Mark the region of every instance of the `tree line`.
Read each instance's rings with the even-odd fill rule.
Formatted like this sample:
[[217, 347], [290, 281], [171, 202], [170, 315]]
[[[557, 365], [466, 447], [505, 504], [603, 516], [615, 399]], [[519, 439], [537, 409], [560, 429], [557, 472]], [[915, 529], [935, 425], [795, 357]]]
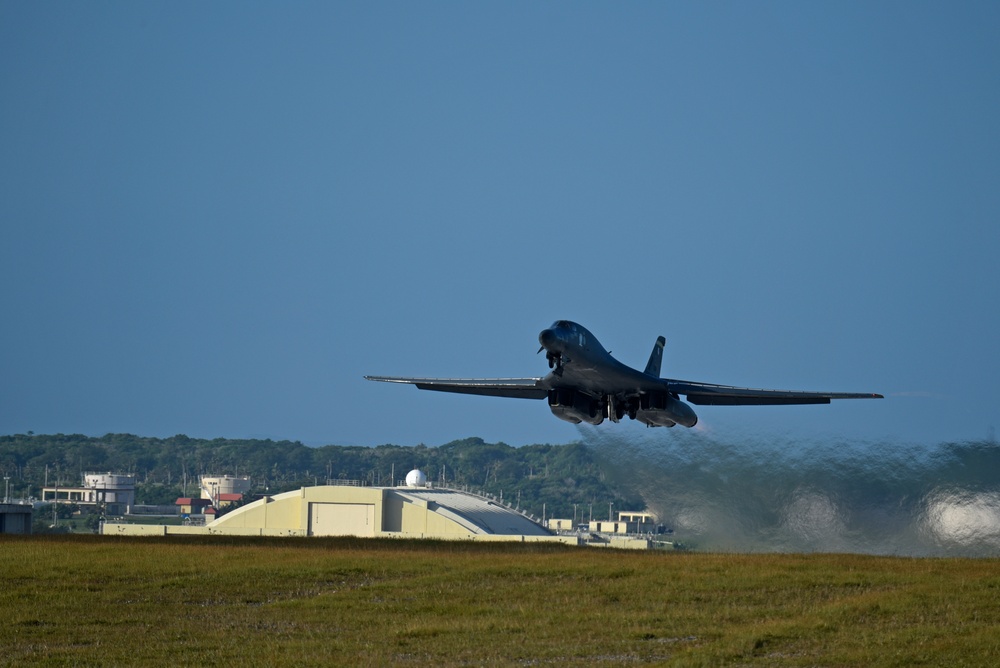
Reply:
[[297, 441], [246, 439], [197, 439], [182, 435], [165, 438], [143, 437], [130, 434], [109, 434], [98, 437], [79, 435], [37, 435], [29, 433], [0, 437], [0, 472], [10, 479], [11, 497], [40, 497], [42, 485], [81, 486], [84, 471], [126, 473], [137, 476], [136, 502], [140, 504], [172, 504], [178, 496], [198, 495], [198, 475], [227, 475], [250, 476], [256, 494], [272, 494], [335, 480], [352, 480], [364, 485], [389, 486], [404, 479], [408, 471], [419, 467], [433, 484], [490, 495], [537, 516], [604, 519], [601, 509], [613, 501], [617, 509], [643, 510], [643, 501], [636, 493], [613, 486], [604, 473], [604, 465], [584, 444], [512, 446], [471, 437], [434, 447], [384, 444], [374, 447], [328, 445], [312, 448]]

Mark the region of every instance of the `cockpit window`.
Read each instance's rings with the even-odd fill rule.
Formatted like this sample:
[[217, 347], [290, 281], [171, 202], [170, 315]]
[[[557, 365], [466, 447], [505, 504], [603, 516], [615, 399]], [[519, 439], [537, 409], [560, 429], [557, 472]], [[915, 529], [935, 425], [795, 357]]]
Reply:
[[556, 328], [566, 329], [570, 329], [571, 331], [575, 331], [575, 326], [572, 322], [564, 320], [560, 320], [555, 322], [553, 327]]

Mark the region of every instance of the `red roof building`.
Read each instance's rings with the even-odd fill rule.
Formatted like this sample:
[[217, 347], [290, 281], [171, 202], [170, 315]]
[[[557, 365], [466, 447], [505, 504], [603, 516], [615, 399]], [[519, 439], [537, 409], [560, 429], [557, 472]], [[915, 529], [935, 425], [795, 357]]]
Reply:
[[181, 497], [176, 500], [175, 505], [179, 506], [181, 514], [198, 514], [202, 513], [205, 507], [210, 506], [211, 502], [210, 500], [194, 497]]

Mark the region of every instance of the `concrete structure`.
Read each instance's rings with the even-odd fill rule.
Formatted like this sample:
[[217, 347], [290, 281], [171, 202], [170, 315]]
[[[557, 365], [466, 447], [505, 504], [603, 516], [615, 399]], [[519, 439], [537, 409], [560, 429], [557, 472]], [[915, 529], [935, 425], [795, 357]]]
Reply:
[[225, 495], [244, 495], [250, 491], [252, 484], [250, 478], [227, 475], [218, 476], [214, 475], [202, 475], [200, 479], [201, 498], [209, 500], [218, 508], [221, 497]]
[[623, 535], [636, 534], [653, 534], [658, 532], [655, 516], [646, 512], [638, 512], [624, 511], [618, 513], [618, 521], [590, 521], [588, 530], [594, 533]]
[[656, 516], [650, 512], [621, 511], [619, 514], [619, 521], [628, 523], [630, 527], [635, 527], [635, 533], [655, 533], [657, 528], [657, 523]]
[[32, 506], [27, 504], [3, 503], [0, 506], [0, 534], [30, 534], [32, 522]]
[[125, 515], [135, 503], [135, 476], [109, 473], [84, 473], [82, 487], [67, 487], [55, 486], [43, 488], [41, 500], [44, 503], [74, 503], [83, 507], [102, 508], [105, 513], [112, 515]]
[[605, 542], [590, 541], [586, 544], [593, 547], [603, 547], [619, 549], [654, 549], [654, 542], [648, 539], [626, 536], [612, 536]]
[[534, 521], [509, 508], [483, 498], [460, 491], [426, 487], [426, 478], [422, 474], [406, 476], [413, 486], [388, 488], [339, 485], [310, 487], [263, 498], [213, 520], [207, 515], [205, 527], [137, 525], [104, 523], [103, 534], [157, 535], [198, 533], [240, 535], [389, 537], [482, 540], [551, 541], [578, 544], [578, 538], [555, 536]]

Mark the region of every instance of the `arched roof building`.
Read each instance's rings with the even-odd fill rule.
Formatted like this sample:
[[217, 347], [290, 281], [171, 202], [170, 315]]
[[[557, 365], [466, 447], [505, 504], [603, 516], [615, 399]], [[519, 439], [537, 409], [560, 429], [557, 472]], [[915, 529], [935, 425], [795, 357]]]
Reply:
[[442, 538], [473, 538], [491, 536], [521, 536], [538, 537], [551, 536], [551, 532], [517, 512], [480, 497], [453, 490], [418, 487], [383, 488], [343, 486], [307, 487], [262, 499], [230, 512], [205, 526], [210, 533], [238, 533], [328, 536], [348, 535], [373, 537], [382, 536]]
[[556, 536], [540, 524], [512, 509], [481, 497], [456, 490], [427, 487], [425, 474], [415, 469], [407, 477], [407, 487], [370, 487], [347, 485], [315, 486], [265, 497], [230, 512], [201, 526], [182, 526], [105, 523], [101, 533], [115, 535], [156, 535], [201, 534], [279, 536], [341, 536], [489, 540], [548, 541], [579, 544], [578, 537]]

